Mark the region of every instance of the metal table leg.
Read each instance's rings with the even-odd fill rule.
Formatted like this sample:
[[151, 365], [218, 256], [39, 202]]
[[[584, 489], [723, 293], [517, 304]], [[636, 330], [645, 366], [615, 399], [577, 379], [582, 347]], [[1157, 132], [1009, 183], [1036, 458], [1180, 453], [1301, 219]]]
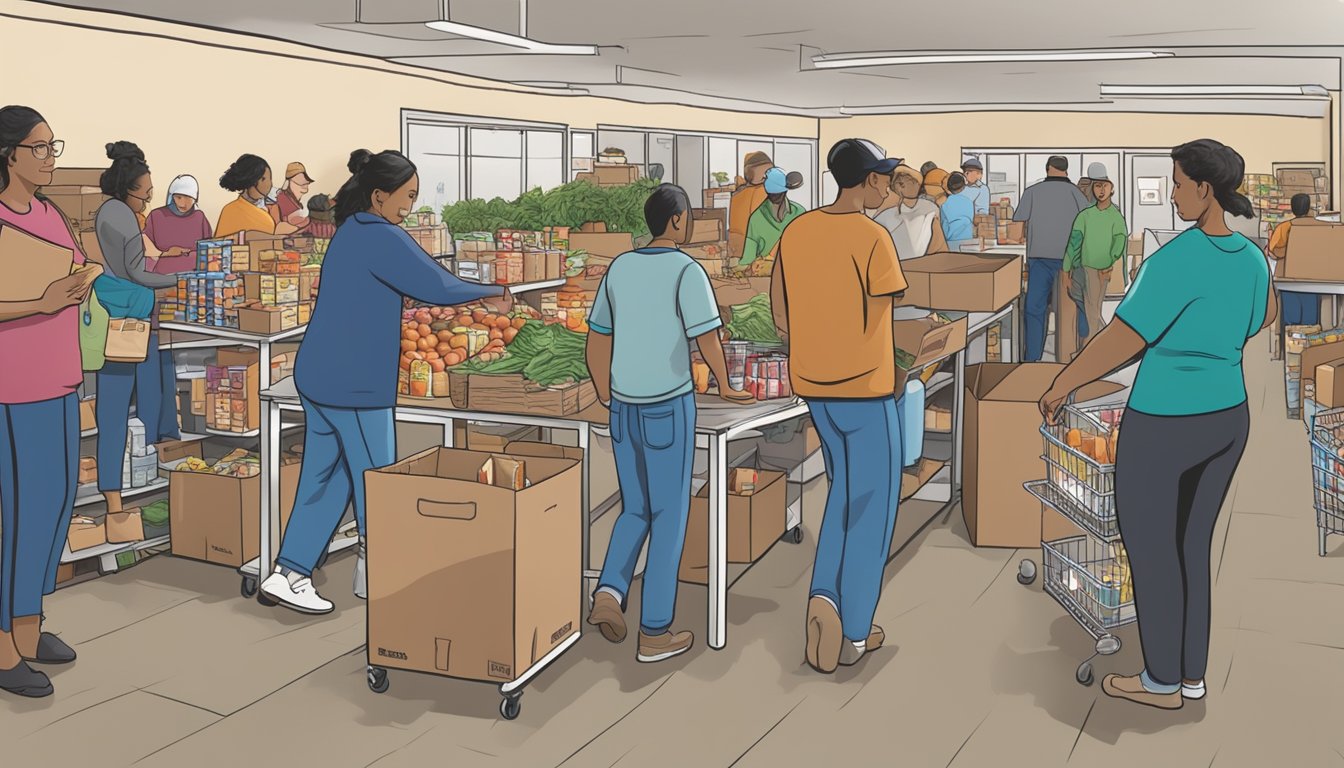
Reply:
[[708, 540], [708, 646], [716, 650], [726, 647], [727, 546], [727, 434], [716, 434], [710, 437], [709, 449]]
[[591, 441], [591, 426], [585, 422], [579, 425], [577, 431], [578, 446], [582, 454], [580, 461], [581, 483], [581, 502], [580, 507], [583, 516], [581, 530], [582, 573], [580, 602], [581, 613], [585, 618], [590, 607], [589, 602], [596, 587], [596, 577], [591, 571], [591, 534], [592, 514], [590, 494], [590, 465], [589, 452]]
[[279, 489], [281, 431], [283, 418], [280, 405], [272, 400], [267, 400], [260, 426], [260, 439], [262, 450], [260, 466], [260, 482], [262, 489], [260, 504], [261, 518], [258, 575], [258, 584], [264, 582], [271, 573], [275, 557], [274, 544], [279, 541], [280, 494]]
[[952, 417], [953, 441], [951, 461], [951, 484], [949, 503], [953, 503], [960, 497], [962, 486], [962, 456], [964, 439], [965, 377], [966, 365], [966, 350], [960, 350], [954, 356], [953, 408]]

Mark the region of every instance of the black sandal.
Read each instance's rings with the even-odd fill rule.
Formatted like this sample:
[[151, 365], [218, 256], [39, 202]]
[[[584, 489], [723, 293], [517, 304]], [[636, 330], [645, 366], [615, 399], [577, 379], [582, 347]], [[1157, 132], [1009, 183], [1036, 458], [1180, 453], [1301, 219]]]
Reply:
[[14, 669], [0, 671], [0, 689], [16, 695], [31, 698], [40, 698], [52, 695], [54, 689], [48, 677], [42, 672], [32, 669], [26, 661], [21, 661]]
[[26, 662], [49, 665], [56, 665], [72, 663], [76, 660], [77, 654], [71, 647], [52, 633], [42, 632], [39, 638], [36, 657], [32, 658], [25, 657]]

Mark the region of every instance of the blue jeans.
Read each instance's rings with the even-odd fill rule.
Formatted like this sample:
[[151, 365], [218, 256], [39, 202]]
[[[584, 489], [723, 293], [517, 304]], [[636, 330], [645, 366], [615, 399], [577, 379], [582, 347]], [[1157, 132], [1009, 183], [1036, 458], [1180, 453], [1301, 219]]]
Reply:
[[677, 579], [689, 513], [690, 489], [694, 452], [694, 432], [696, 413], [693, 393], [655, 404], [629, 404], [612, 398], [610, 428], [623, 508], [616, 522], [598, 586], [619, 593], [624, 608], [640, 551], [648, 540], [648, 554], [643, 578], [641, 632], [655, 636], [668, 632], [673, 620], [678, 583]]
[[137, 417], [145, 424], [146, 444], [153, 444], [169, 439], [180, 439], [176, 402], [176, 374], [170, 351], [159, 351], [157, 333], [150, 333], [146, 360], [138, 363], [107, 362], [96, 375], [97, 386], [96, 419], [98, 430], [97, 447], [98, 489], [105, 492], [122, 490], [123, 457], [126, 449], [131, 400], [134, 394]]
[[17, 405], [0, 405], [0, 598], [0, 631], [12, 631], [12, 619], [42, 615], [43, 597], [55, 591], [57, 571], [72, 517], [77, 484], [80, 431], [77, 396], [72, 394], [51, 400]]
[[1025, 303], [1024, 322], [1025, 351], [1024, 358], [1025, 362], [1040, 362], [1043, 356], [1048, 330], [1048, 320], [1062, 269], [1062, 260], [1034, 258], [1028, 260], [1028, 285]]
[[1287, 292], [1282, 292], [1282, 321], [1284, 326], [1295, 325], [1318, 325], [1320, 321], [1320, 297], [1314, 294]]
[[810, 596], [825, 596], [838, 607], [845, 637], [854, 643], [867, 639], [880, 595], [884, 570], [889, 554], [900, 497], [902, 458], [896, 399], [892, 398], [865, 400], [809, 399], [809, 410], [821, 442], [829, 486], [823, 522], [818, 539]]
[[277, 563], [305, 576], [311, 576], [353, 499], [359, 533], [365, 535], [366, 508], [364, 475], [366, 471], [395, 463], [396, 447], [393, 409], [352, 409], [323, 406], [301, 397], [306, 422], [303, 459], [293, 511], [287, 525]]

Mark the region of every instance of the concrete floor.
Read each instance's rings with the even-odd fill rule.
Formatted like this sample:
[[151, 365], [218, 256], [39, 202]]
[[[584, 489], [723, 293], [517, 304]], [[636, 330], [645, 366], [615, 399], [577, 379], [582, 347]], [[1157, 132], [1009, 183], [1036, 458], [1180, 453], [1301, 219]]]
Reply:
[[[82, 653], [77, 665], [53, 672], [57, 695], [38, 702], [0, 696], [0, 738], [8, 765], [283, 766], [789, 766], [812, 765], [993, 766], [1112, 765], [1324, 766], [1344, 764], [1344, 735], [1338, 725], [1340, 690], [1344, 685], [1344, 553], [1335, 539], [1330, 557], [1317, 558], [1307, 442], [1301, 426], [1284, 419], [1281, 366], [1269, 363], [1263, 335], [1247, 351], [1254, 434], [1216, 534], [1214, 627], [1208, 700], [1169, 714], [1114, 701], [1072, 681], [1092, 642], [1048, 596], [1015, 580], [1017, 561], [1040, 552], [970, 548], [959, 514], [935, 518], [893, 561], [877, 619], [887, 629], [888, 647], [831, 679], [812, 673], [801, 663], [804, 601], [823, 488], [811, 488], [804, 546], [777, 545], [731, 592], [729, 646], [718, 653], [699, 644], [689, 655], [660, 665], [637, 665], [632, 644], [612, 646], [594, 632], [532, 686], [517, 722], [500, 721], [493, 687], [392, 672], [390, 692], [375, 696], [364, 684], [363, 609], [349, 594], [350, 557], [334, 559], [318, 585], [339, 604], [337, 613], [316, 620], [240, 599], [233, 571], [160, 556], [120, 574], [64, 589], [48, 602], [49, 624]], [[704, 590], [683, 588], [677, 624], [704, 634]], [[1132, 627], [1120, 655], [1100, 661], [1098, 672], [1134, 672], [1142, 663]], [[910, 505], [903, 510], [905, 537], [930, 515], [931, 505]]]

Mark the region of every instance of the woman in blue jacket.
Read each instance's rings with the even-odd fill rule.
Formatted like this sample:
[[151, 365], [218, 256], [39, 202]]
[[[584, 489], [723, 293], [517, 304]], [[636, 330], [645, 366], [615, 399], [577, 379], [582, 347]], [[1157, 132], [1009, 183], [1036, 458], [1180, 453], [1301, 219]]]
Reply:
[[353, 151], [348, 166], [352, 176], [337, 193], [335, 217], [338, 228], [323, 262], [321, 291], [296, 360], [295, 380], [306, 416], [305, 451], [293, 512], [287, 526], [274, 573], [261, 586], [262, 597], [303, 613], [323, 614], [334, 607], [314, 589], [310, 577], [352, 498], [361, 539], [354, 589], [359, 598], [366, 597], [364, 545], [365, 523], [364, 471], [395, 462], [394, 409], [397, 397], [400, 325], [404, 296], [439, 305], [460, 305], [493, 296], [495, 309], [506, 313], [513, 303], [507, 289], [463, 282], [436, 262], [399, 226], [415, 207], [419, 184], [416, 166], [398, 151]]

